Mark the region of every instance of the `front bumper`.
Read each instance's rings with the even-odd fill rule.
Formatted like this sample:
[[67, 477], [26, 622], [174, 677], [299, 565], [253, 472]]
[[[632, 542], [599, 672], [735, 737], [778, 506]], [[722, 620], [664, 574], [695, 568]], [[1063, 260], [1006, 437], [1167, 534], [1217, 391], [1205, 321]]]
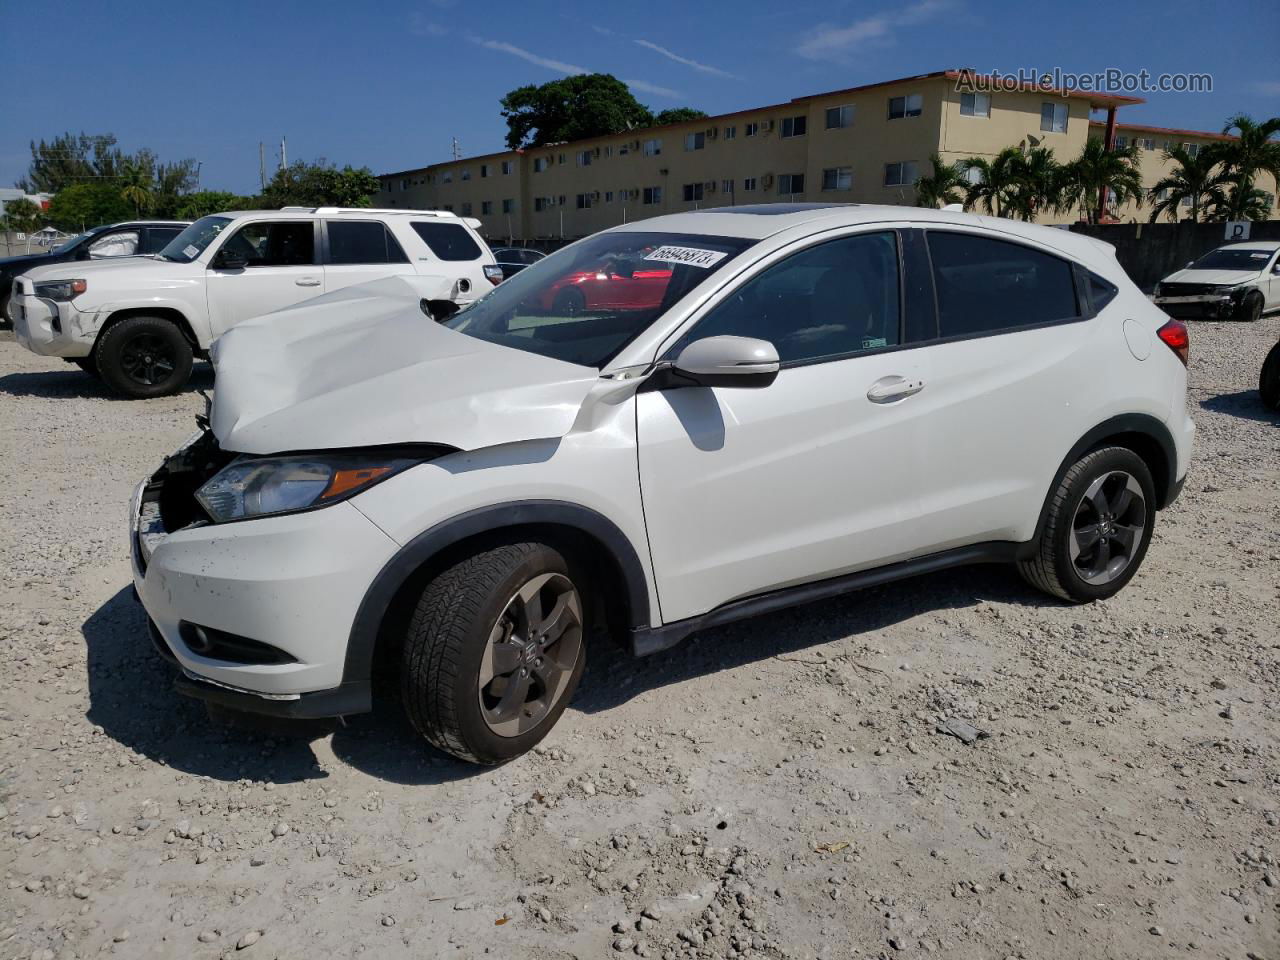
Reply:
[[1223, 319], [1233, 317], [1239, 308], [1241, 297], [1227, 293], [1215, 293], [1187, 296], [1153, 296], [1153, 303], [1170, 316], [1181, 319]]
[[[369, 677], [344, 676], [348, 641], [355, 614], [371, 582], [399, 546], [348, 502], [305, 513], [222, 524], [195, 524], [165, 533], [155, 507], [159, 484], [152, 477], [138, 486], [133, 499], [131, 537], [135, 590], [151, 622], [153, 638], [179, 669], [178, 691], [237, 709], [288, 717], [321, 717], [369, 710]], [[190, 648], [184, 623], [257, 641], [284, 653], [286, 662], [237, 662], [205, 656]]]
[[47, 300], [30, 293], [21, 293], [15, 290], [8, 307], [16, 338], [21, 345], [32, 352], [44, 356], [73, 358], [88, 357], [94, 346], [94, 332], [86, 333], [97, 314], [82, 314], [72, 302]]

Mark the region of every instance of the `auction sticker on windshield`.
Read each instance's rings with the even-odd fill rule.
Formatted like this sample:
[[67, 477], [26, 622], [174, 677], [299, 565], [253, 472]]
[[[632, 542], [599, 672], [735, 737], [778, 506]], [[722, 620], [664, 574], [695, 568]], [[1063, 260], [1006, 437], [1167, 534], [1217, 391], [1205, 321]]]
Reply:
[[663, 245], [645, 256], [644, 260], [666, 262], [698, 267], [706, 270], [714, 266], [727, 256], [726, 252], [669, 245]]

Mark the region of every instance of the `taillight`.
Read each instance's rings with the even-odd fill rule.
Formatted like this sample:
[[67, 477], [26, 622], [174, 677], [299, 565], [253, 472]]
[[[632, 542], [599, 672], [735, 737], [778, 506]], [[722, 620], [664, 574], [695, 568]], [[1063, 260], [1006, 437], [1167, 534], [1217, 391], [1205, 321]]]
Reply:
[[493, 264], [483, 266], [484, 276], [495, 286], [499, 284], [503, 281], [503, 274], [501, 266]]
[[1158, 329], [1157, 336], [1175, 353], [1185, 366], [1188, 362], [1189, 354], [1189, 334], [1187, 326], [1180, 321], [1171, 319]]

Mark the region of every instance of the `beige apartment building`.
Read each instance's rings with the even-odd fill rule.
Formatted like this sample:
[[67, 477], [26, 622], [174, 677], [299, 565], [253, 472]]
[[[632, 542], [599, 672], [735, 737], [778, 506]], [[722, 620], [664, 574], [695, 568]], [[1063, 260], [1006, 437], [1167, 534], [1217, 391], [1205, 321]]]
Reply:
[[[1090, 119], [1092, 111], [1105, 109], [1118, 137], [1146, 137], [1141, 126], [1116, 123], [1116, 110], [1143, 101], [1127, 96], [1032, 89], [965, 93], [957, 89], [958, 71], [939, 72], [796, 98], [789, 101], [695, 120], [573, 142], [467, 158], [384, 175], [376, 206], [445, 209], [481, 220], [483, 233], [493, 241], [580, 237], [620, 223], [699, 208], [786, 201], [820, 201], [915, 205], [915, 178], [930, 172], [928, 158], [935, 151], [947, 162], [973, 156], [993, 156], [1008, 145], [1048, 146], [1063, 163], [1078, 155], [1089, 135], [1105, 135], [1106, 123]], [[1180, 131], [1180, 142], [1207, 142], [1222, 135]], [[1158, 149], [1150, 173], [1144, 152], [1144, 183], [1161, 178]], [[1045, 217], [1047, 223], [1074, 220], [1060, 215]], [[1156, 142], [1169, 141], [1174, 132], [1166, 131]]]

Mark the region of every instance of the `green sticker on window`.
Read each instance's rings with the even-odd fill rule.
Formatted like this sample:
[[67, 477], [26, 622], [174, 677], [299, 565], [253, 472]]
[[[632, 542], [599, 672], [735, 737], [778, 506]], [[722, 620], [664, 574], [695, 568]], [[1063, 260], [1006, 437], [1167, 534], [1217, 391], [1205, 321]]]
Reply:
[[877, 338], [863, 338], [862, 343], [862, 349], [873, 349], [886, 346], [887, 344], [887, 339], [882, 337]]

